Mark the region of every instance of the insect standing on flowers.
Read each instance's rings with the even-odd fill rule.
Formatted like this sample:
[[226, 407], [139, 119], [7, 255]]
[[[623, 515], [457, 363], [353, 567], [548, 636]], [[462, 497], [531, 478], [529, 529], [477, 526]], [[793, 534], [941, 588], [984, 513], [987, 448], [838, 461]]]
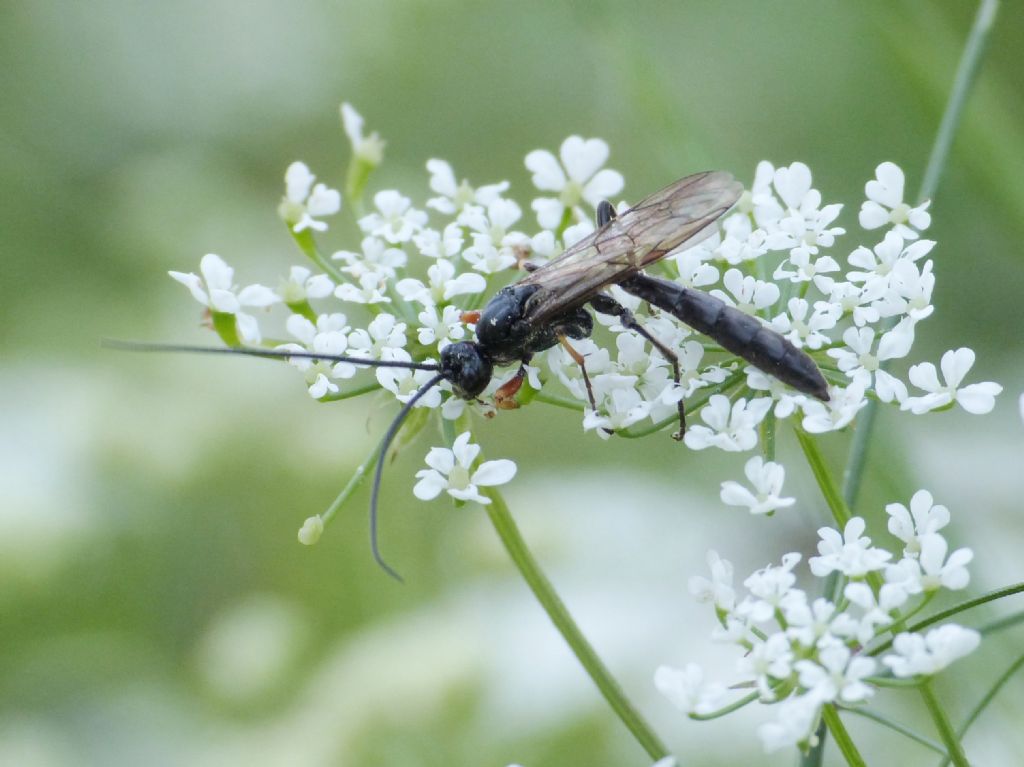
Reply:
[[[376, 561], [393, 577], [399, 576], [381, 557], [377, 539], [377, 508], [385, 455], [402, 424], [417, 402], [441, 381], [448, 381], [457, 397], [476, 400], [492, 380], [495, 367], [519, 364], [516, 373], [495, 392], [495, 405], [502, 409], [513, 408], [532, 355], [562, 343], [581, 367], [591, 407], [597, 409], [583, 357], [573, 349], [569, 341], [590, 336], [594, 321], [588, 309], [616, 317], [621, 325], [643, 336], [672, 364], [674, 382], [681, 381], [678, 357], [639, 324], [631, 312], [602, 290], [615, 284], [717, 341], [721, 346], [799, 391], [828, 401], [827, 384], [811, 358], [761, 321], [708, 294], [644, 274], [642, 270], [684, 245], [693, 245], [713, 233], [715, 223], [737, 202], [743, 188], [729, 173], [714, 171], [687, 176], [648, 197], [618, 216], [608, 201], [598, 205], [598, 229], [543, 266], [523, 264], [530, 274], [497, 292], [480, 312], [464, 312], [463, 320], [476, 326], [477, 340], [456, 342], [442, 348], [437, 364], [390, 361], [269, 349], [200, 347], [112, 342], [110, 346], [139, 351], [175, 351], [232, 354], [284, 359], [300, 358], [435, 372], [404, 405], [380, 442], [371, 497], [371, 547]], [[685, 408], [681, 400], [678, 407], [680, 429], [673, 437], [681, 440], [685, 427]]]

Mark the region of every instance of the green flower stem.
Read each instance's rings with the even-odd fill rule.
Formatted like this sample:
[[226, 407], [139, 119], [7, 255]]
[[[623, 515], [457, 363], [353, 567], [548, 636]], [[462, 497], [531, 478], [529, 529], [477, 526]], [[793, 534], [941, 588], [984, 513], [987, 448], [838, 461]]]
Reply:
[[311, 229], [305, 229], [300, 232], [295, 232], [290, 225], [289, 230], [298, 246], [308, 258], [316, 264], [319, 268], [336, 282], [346, 282], [345, 278], [338, 268], [322, 255], [317, 247]]
[[842, 710], [874, 721], [886, 727], [907, 737], [944, 757], [948, 756], [946, 751], [942, 744], [882, 715], [867, 708], [852, 707], [844, 708]]
[[939, 702], [931, 686], [931, 680], [927, 680], [920, 685], [921, 694], [942, 740], [946, 747], [950, 761], [957, 767], [969, 767], [969, 762], [964, 752], [958, 736], [954, 730], [945, 712]]
[[754, 691], [732, 703], [711, 713], [705, 714], [699, 714], [693, 713], [689, 714], [689, 718], [696, 721], [707, 721], [719, 718], [742, 708], [759, 699], [759, 693]]
[[578, 401], [556, 395], [547, 394], [542, 391], [538, 391], [533, 394], [532, 399], [551, 405], [579, 412], [583, 412], [585, 408], [584, 404]]
[[[962, 740], [967, 731], [973, 723], [1005, 684], [1024, 664], [1024, 655], [1020, 655], [1008, 669], [1001, 674], [982, 698], [972, 710], [957, 732], [958, 738]], [[938, 767], [947, 767], [949, 760], [948, 754]]]
[[852, 516], [850, 509], [828, 471], [824, 458], [813, 436], [802, 429], [796, 428], [796, 435], [834, 519], [838, 527], [843, 529]]
[[501, 494], [495, 488], [487, 488], [485, 492], [492, 502], [486, 506], [488, 515], [505, 548], [529, 587], [572, 651], [616, 714], [651, 758], [656, 761], [668, 755], [668, 750], [626, 696], [576, 624], [559, 596], [529, 550]]
[[322, 402], [331, 402], [340, 401], [361, 396], [368, 393], [379, 390], [383, 387], [378, 383], [375, 382], [371, 384], [366, 384], [357, 388], [330, 394], [326, 394], [317, 401]]
[[836, 707], [832, 704], [828, 704], [823, 707], [822, 714], [823, 720], [832, 735], [837, 747], [850, 767], [866, 767], [866, 763], [861, 756], [842, 722]]
[[1017, 626], [1024, 621], [1024, 611], [1017, 612], [1001, 617], [979, 626], [977, 630], [984, 636], [988, 636], [997, 632]]
[[357, 468], [341, 492], [321, 516], [322, 521], [326, 525], [363, 481], [368, 473], [372, 471], [376, 464], [379, 454], [379, 447], [375, 446], [368, 457]]
[[[973, 25], [961, 57], [949, 98], [927, 164], [918, 197], [919, 201], [933, 198], [937, 190], [940, 177], [946, 165], [954, 136], [959, 125], [965, 103], [975, 81], [998, 7], [998, 0], [982, 0], [978, 8]], [[858, 427], [854, 435], [843, 481], [843, 496], [850, 507], [855, 507], [863, 475], [866, 458], [875, 422], [878, 403], [872, 398], [858, 416]], [[885, 370], [889, 366], [883, 362], [881, 369]], [[895, 323], [889, 322], [884, 328], [890, 327]]]

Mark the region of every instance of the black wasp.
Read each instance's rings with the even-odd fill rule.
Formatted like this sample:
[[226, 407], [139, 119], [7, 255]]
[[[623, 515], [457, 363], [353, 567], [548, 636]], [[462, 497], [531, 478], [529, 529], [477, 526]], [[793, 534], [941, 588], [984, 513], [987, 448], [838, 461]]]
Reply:
[[[436, 373], [408, 399], [380, 442], [371, 497], [371, 545], [375, 559], [389, 574], [398, 577], [381, 557], [377, 543], [377, 505], [385, 454], [406, 417], [428, 390], [447, 380], [458, 397], [476, 400], [492, 380], [494, 368], [519, 363], [519, 370], [494, 394], [497, 407], [510, 408], [525, 376], [525, 364], [536, 354], [562, 342], [581, 367], [592, 407], [596, 408], [583, 357], [573, 350], [568, 340], [589, 337], [594, 323], [588, 308], [617, 318], [621, 325], [640, 334], [671, 363], [675, 382], [681, 380], [677, 356], [639, 324], [631, 312], [602, 290], [614, 284], [708, 336], [729, 351], [799, 391], [827, 402], [827, 383], [811, 358], [761, 321], [704, 292], [642, 273], [644, 269], [683, 245], [694, 245], [715, 231], [713, 226], [739, 199], [743, 187], [727, 172], [714, 171], [690, 175], [651, 195], [618, 216], [608, 201], [598, 205], [597, 230], [542, 266], [524, 265], [529, 272], [523, 279], [500, 290], [481, 311], [464, 313], [465, 320], [476, 325], [477, 340], [454, 343], [442, 349], [438, 363], [409, 363], [266, 349], [193, 347], [143, 344], [112, 344], [134, 350], [227, 353], [276, 358], [302, 358], [349, 362], [359, 365], [432, 371]], [[679, 431], [673, 436], [680, 440], [685, 429], [684, 404], [679, 402]]]

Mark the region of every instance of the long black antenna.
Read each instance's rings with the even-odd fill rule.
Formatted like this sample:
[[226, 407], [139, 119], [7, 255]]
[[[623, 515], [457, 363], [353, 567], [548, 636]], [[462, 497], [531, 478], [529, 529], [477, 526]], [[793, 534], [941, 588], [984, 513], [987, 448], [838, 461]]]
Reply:
[[115, 339], [101, 339], [101, 347], [124, 351], [145, 352], [201, 353], [206, 354], [227, 354], [278, 359], [297, 358], [349, 363], [371, 367], [396, 368], [434, 372], [441, 368], [435, 363], [419, 363], [390, 360], [381, 360], [334, 355], [303, 351], [276, 350], [245, 347], [211, 347], [126, 341]]
[[370, 531], [371, 549], [375, 560], [384, 571], [399, 582], [403, 582], [402, 577], [383, 559], [378, 546], [378, 499], [384, 463], [387, 452], [401, 425], [419, 400], [446, 377], [442, 373], [433, 377], [422, 386], [415, 393], [405, 404], [388, 429], [380, 444], [371, 495], [370, 518]]

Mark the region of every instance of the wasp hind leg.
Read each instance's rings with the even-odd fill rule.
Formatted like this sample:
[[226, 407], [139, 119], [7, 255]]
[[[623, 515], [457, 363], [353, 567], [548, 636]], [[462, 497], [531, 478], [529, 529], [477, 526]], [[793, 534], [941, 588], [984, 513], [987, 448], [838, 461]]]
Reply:
[[[679, 359], [675, 352], [662, 343], [641, 325], [630, 310], [608, 295], [599, 293], [588, 303], [599, 313], [616, 317], [622, 326], [639, 334], [661, 353], [664, 358], [671, 364], [673, 372], [673, 380], [677, 387], [681, 385], [681, 373]], [[685, 404], [681, 398], [677, 404], [679, 423], [679, 431], [672, 435], [674, 440], [681, 441], [686, 431]], [[602, 214], [600, 205], [597, 214]]]

